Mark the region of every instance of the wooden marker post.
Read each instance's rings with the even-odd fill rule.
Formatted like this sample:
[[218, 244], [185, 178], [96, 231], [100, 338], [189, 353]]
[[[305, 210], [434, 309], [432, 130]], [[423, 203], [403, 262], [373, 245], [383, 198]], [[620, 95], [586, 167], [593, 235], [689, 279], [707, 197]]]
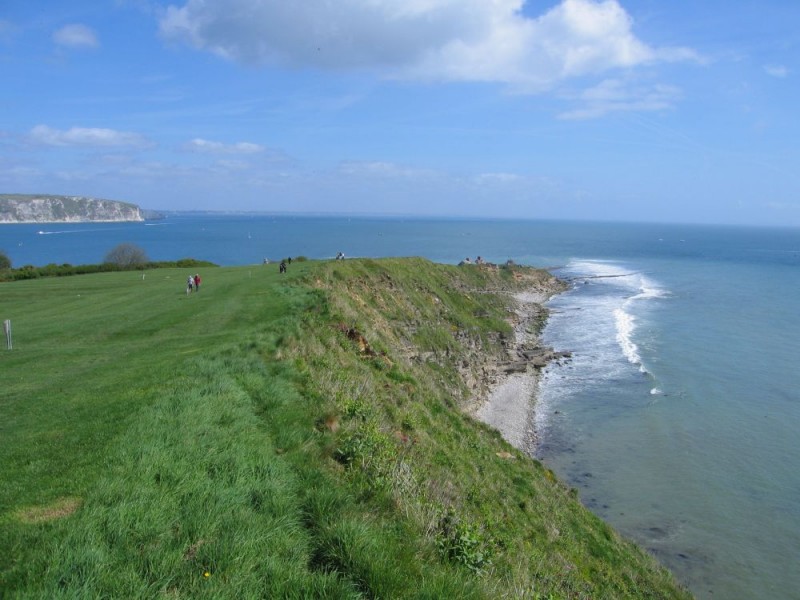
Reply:
[[7, 344], [7, 349], [11, 350], [12, 348], [11, 322], [9, 319], [4, 321], [4, 331], [6, 336]]

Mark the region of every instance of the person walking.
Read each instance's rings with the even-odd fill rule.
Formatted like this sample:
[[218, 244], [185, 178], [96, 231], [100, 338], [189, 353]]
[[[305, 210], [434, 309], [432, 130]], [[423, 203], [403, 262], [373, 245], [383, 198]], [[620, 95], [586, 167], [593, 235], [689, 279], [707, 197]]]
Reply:
[[194, 284], [194, 277], [190, 275], [188, 278], [187, 282], [187, 286], [186, 293], [188, 296], [192, 292]]
[[199, 292], [201, 280], [199, 274], [195, 274], [194, 277], [194, 285], [195, 291]]

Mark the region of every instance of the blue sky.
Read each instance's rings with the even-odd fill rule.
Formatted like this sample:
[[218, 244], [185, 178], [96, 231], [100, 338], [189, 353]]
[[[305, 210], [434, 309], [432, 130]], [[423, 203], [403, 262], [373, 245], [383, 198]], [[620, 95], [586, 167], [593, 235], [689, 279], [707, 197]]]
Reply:
[[3, 0], [0, 9], [0, 193], [45, 193], [92, 196], [133, 202], [145, 208], [652, 221], [800, 226], [800, 3], [793, 0], [730, 1], [596, 0], [531, 1], [507, 0], [178, 0], [159, 2], [148, 0]]

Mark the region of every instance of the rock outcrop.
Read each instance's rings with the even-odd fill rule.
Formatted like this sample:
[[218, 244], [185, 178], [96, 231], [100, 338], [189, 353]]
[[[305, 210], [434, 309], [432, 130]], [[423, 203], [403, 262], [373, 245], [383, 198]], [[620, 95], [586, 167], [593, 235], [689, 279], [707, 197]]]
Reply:
[[10, 195], [0, 195], [0, 223], [37, 223], [60, 222], [114, 222], [143, 221], [144, 219], [138, 206], [128, 203], [116, 201], [74, 196], [8, 194]]

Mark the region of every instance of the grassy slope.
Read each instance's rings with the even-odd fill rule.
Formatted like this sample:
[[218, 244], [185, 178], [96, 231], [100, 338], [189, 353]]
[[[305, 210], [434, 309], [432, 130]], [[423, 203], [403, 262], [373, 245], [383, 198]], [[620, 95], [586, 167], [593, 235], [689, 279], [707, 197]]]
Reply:
[[470, 395], [457, 373], [471, 349], [500, 354], [508, 296], [480, 291], [523, 286], [508, 273], [443, 266], [416, 259], [293, 264], [282, 278], [275, 267], [205, 269], [203, 291], [188, 298], [183, 291], [184, 270], [103, 274], [2, 284], [1, 317], [13, 320], [15, 350], [0, 354], [0, 464], [4, 465], [0, 490], [0, 595], [24, 597], [115, 597], [543, 598], [687, 598], [664, 570], [584, 509], [550, 471], [507, 446], [495, 432], [463, 415], [457, 406]]

